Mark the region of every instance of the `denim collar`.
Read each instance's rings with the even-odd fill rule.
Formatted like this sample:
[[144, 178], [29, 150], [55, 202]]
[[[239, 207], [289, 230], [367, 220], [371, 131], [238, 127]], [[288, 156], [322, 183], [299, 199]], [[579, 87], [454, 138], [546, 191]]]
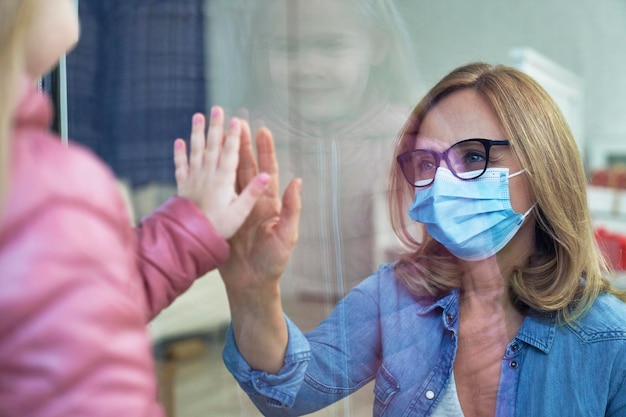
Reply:
[[[546, 354], [548, 353], [554, 342], [557, 324], [555, 314], [540, 313], [532, 310], [527, 314], [515, 339], [531, 346]], [[459, 297], [460, 291], [454, 288], [450, 293], [436, 300], [425, 303], [421, 303], [417, 310], [417, 314], [422, 315], [426, 315], [438, 308], [442, 308], [442, 314], [452, 314], [457, 318], [459, 309]]]
[[457, 289], [452, 289], [450, 293], [438, 299], [434, 300], [427, 298], [418, 298], [419, 306], [417, 310], [417, 314], [422, 315], [426, 315], [430, 313], [437, 308], [440, 308], [445, 311], [453, 310], [457, 313], [459, 306], [459, 295], [460, 291]]
[[556, 331], [557, 323], [555, 314], [540, 313], [533, 310], [531, 310], [525, 319], [520, 330], [517, 335], [516, 339], [534, 347], [546, 354], [549, 352], [554, 342]]

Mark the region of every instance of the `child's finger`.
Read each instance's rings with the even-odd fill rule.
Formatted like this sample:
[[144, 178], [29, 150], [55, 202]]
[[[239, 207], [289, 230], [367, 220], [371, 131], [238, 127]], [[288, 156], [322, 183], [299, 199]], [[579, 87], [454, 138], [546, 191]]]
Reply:
[[190, 169], [193, 171], [200, 170], [203, 164], [205, 145], [205, 116], [199, 113], [195, 113], [192, 118], [192, 129], [190, 141], [190, 156], [189, 161]]
[[177, 184], [184, 182], [187, 178], [189, 173], [189, 169], [187, 157], [186, 145], [184, 140], [179, 138], [174, 141], [174, 153], [175, 177]]
[[271, 178], [266, 173], [261, 173], [252, 179], [237, 198], [233, 201], [229, 207], [229, 212], [231, 215], [231, 221], [229, 229], [224, 233], [226, 234], [225, 238], [228, 239], [234, 235], [235, 233], [244, 222], [254, 207], [257, 201], [263, 194]]
[[220, 158], [217, 172], [219, 172], [224, 182], [234, 186], [236, 179], [236, 174], [238, 165], [241, 130], [241, 122], [236, 118], [232, 118], [229, 124], [229, 127]]
[[211, 110], [211, 114], [206, 144], [205, 161], [206, 166], [211, 170], [214, 170], [218, 163], [223, 139], [224, 112], [222, 108], [218, 106], [213, 106]]

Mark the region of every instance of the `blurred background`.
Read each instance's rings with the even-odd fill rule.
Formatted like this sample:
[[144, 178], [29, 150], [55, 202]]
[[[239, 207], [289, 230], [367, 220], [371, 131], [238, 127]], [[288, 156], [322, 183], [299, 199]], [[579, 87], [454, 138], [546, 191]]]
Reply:
[[[113, 168], [128, 201], [129, 212], [136, 223], [175, 192], [171, 145], [176, 137], [188, 138], [192, 113], [220, 104], [229, 114], [247, 118], [254, 127], [269, 126], [275, 135], [283, 185], [295, 175], [304, 179], [301, 237], [282, 283], [286, 311], [304, 330], [314, 327], [346, 292], [384, 262], [392, 261], [399, 249], [388, 225], [385, 202], [386, 179], [396, 134], [419, 96], [454, 67], [476, 60], [515, 66], [535, 77], [559, 104], [576, 138], [588, 174], [590, 202], [599, 242], [618, 274], [618, 285], [624, 285], [626, 230], [626, 55], [619, 46], [626, 44], [626, 2], [619, 0], [472, 0], [142, 0], [78, 0], [83, 35], [78, 46], [43, 83], [54, 95], [58, 113], [55, 128], [71, 140], [89, 146]], [[230, 314], [220, 277], [215, 271], [202, 278], [148, 326], [159, 367], [160, 396], [169, 416], [260, 416], [229, 375], [221, 362], [221, 350]], [[351, 398], [316, 414], [320, 416], [371, 416], [372, 388], [368, 385]]]

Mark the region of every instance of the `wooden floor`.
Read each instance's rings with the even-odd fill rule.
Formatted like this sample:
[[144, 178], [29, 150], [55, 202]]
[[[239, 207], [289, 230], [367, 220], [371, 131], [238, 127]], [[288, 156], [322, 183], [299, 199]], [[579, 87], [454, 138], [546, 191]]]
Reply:
[[[214, 334], [182, 340], [166, 347], [167, 352], [157, 355], [159, 376], [160, 396], [168, 417], [235, 417], [262, 416], [236, 383], [223, 364], [221, 356], [224, 342], [224, 329], [218, 329]], [[372, 415], [373, 383], [370, 383], [352, 396], [323, 410], [309, 415], [319, 417], [359, 417]], [[292, 319], [298, 323], [305, 331], [315, 326], [327, 313], [329, 307], [313, 301], [295, 303], [286, 303], [285, 309]]]

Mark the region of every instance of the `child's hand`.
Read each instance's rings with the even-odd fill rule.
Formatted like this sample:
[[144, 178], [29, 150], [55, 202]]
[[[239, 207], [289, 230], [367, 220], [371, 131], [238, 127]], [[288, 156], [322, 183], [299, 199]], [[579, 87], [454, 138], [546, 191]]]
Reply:
[[177, 139], [174, 144], [174, 152], [175, 174], [179, 196], [191, 199], [203, 212], [217, 231], [227, 240], [234, 235], [251, 211], [257, 200], [263, 193], [269, 181], [269, 175], [262, 173], [256, 176], [238, 196], [235, 190], [235, 183], [239, 157], [240, 136], [242, 131], [241, 121], [235, 118], [231, 119], [227, 133], [224, 136], [224, 113], [220, 107], [213, 107], [208, 134], [205, 134], [206, 128], [205, 117], [201, 114], [195, 114], [192, 119], [192, 129], [190, 143], [190, 154], [188, 158], [184, 139]]

